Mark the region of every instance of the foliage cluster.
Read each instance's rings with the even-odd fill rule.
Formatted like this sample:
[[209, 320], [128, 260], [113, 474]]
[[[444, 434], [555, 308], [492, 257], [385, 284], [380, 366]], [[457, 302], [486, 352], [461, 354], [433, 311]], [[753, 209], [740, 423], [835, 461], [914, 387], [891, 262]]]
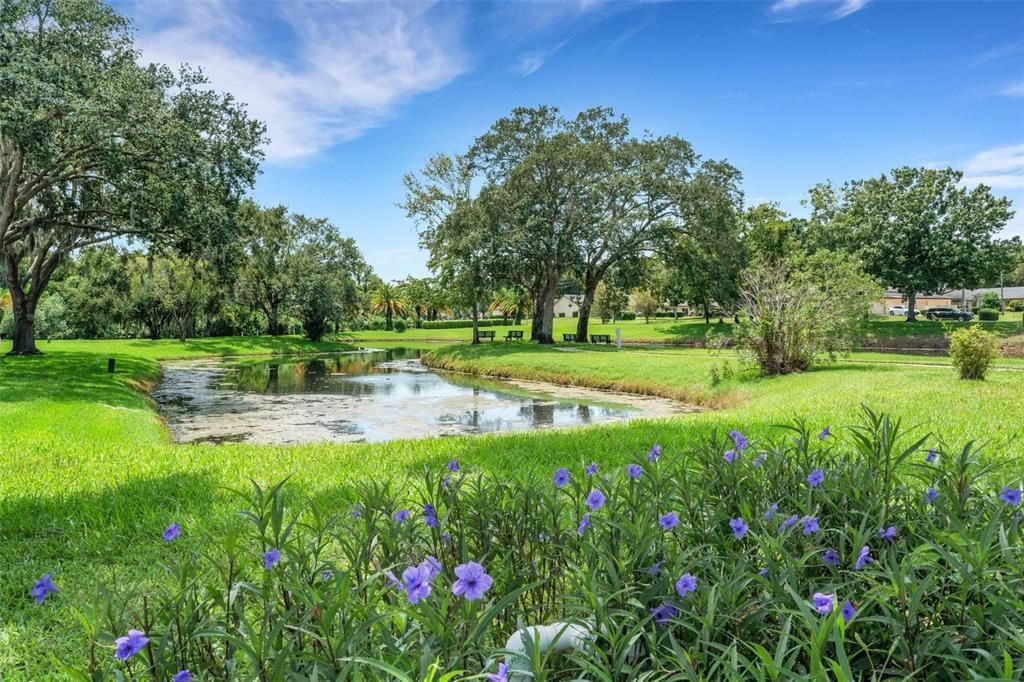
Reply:
[[961, 379], [985, 380], [984, 379], [993, 361], [999, 357], [998, 340], [995, 335], [977, 326], [972, 325], [953, 331], [950, 336], [950, 343], [949, 354], [953, 364], [959, 373]]

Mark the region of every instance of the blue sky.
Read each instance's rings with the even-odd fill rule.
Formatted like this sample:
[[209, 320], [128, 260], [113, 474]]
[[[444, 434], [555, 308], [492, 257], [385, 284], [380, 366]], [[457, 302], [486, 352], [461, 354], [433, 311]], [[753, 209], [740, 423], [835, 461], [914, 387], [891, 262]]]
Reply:
[[356, 238], [368, 260], [385, 280], [427, 273], [413, 227], [395, 204], [403, 198], [402, 174], [418, 169], [432, 152], [461, 152], [496, 119], [519, 105], [554, 104], [570, 115], [589, 106], [606, 105], [630, 117], [635, 131], [681, 134], [705, 157], [727, 159], [742, 170], [747, 204], [773, 199], [795, 214], [803, 213], [800, 201], [814, 183], [868, 177], [900, 165], [953, 166], [966, 170], [969, 182], [985, 181], [1021, 209], [1005, 233], [1024, 235], [1024, 2], [925, 2], [874, 0], [778, 0], [774, 2], [622, 2], [582, 0], [493, 4], [482, 2], [346, 2], [279, 0], [122, 0], [117, 6], [135, 20], [138, 44], [147, 60], [202, 65], [216, 87], [232, 92], [268, 125], [271, 142], [254, 197], [266, 205], [283, 203], [295, 211], [331, 219], [346, 234]]

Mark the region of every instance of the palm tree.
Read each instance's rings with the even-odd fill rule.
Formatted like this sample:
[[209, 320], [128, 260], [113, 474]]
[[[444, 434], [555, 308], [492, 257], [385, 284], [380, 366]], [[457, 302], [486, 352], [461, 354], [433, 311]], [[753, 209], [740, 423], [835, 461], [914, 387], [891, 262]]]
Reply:
[[509, 317], [514, 318], [516, 325], [520, 325], [524, 315], [530, 311], [531, 303], [529, 293], [524, 287], [518, 286], [502, 288], [496, 292], [489, 308], [493, 312], [500, 312], [507, 323]]
[[370, 303], [371, 312], [385, 315], [386, 323], [385, 329], [389, 331], [393, 330], [393, 316], [398, 315], [404, 315], [406, 311], [406, 302], [402, 299], [398, 285], [382, 283], [372, 292]]

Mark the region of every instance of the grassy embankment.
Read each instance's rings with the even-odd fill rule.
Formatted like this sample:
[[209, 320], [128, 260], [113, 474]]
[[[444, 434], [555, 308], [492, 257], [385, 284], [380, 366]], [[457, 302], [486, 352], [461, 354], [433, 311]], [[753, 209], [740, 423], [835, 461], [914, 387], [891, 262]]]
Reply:
[[[597, 461], [608, 466], [629, 462], [658, 440], [669, 454], [713, 429], [738, 427], [753, 435], [796, 415], [837, 430], [852, 421], [860, 403], [891, 412], [956, 445], [972, 438], [990, 440], [989, 455], [1008, 461], [1018, 479], [1024, 454], [1024, 372], [1013, 362], [983, 383], [958, 381], [950, 368], [890, 362], [847, 361], [802, 375], [767, 380], [742, 371], [712, 387], [708, 374], [728, 357], [690, 350], [560, 350], [523, 344], [437, 348], [429, 360], [472, 372], [620, 387], [680, 397], [722, 409], [670, 420], [644, 421], [579, 430], [353, 445], [312, 444], [299, 446], [173, 445], [146, 397], [135, 388], [157, 378], [160, 358], [340, 349], [338, 343], [314, 347], [295, 339], [211, 339], [186, 343], [136, 341], [47, 343], [42, 358], [0, 358], [0, 546], [0, 669], [11, 679], [42, 679], [54, 674], [48, 657], [81, 662], [84, 640], [69, 604], [93, 592], [98, 581], [134, 584], [151, 579], [160, 556], [159, 533], [171, 519], [182, 523], [193, 542], [239, 506], [228, 489], [245, 487], [249, 478], [270, 483], [292, 474], [294, 486], [324, 500], [344, 499], [351, 480], [371, 476], [400, 485], [402, 480], [456, 456], [467, 468], [514, 476], [550, 476], [553, 463]], [[50, 571], [65, 594], [37, 608], [26, 595], [33, 580]], [[106, 375], [106, 357], [118, 358], [118, 373]], [[936, 361], [907, 356], [907, 363]]]

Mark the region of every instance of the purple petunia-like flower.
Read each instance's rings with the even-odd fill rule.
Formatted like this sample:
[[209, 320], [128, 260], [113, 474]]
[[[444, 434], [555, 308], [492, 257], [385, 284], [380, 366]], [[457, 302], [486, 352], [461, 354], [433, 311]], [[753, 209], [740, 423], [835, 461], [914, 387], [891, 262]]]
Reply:
[[759, 467], [763, 465], [766, 460], [767, 456], [767, 452], [762, 452], [753, 460], [752, 465], [755, 467]]
[[265, 570], [270, 570], [281, 560], [281, 551], [277, 548], [272, 548], [272, 549], [264, 553], [263, 557]]
[[464, 596], [468, 601], [480, 600], [492, 586], [493, 580], [486, 572], [483, 566], [476, 562], [471, 561], [455, 568], [455, 574], [457, 578], [452, 585], [452, 593], [457, 596]]
[[169, 543], [180, 537], [181, 534], [180, 523], [174, 522], [167, 527], [162, 533], [162, 537], [165, 542]]
[[172, 678], [172, 682], [192, 682], [192, 677], [190, 672], [188, 669], [184, 669], [176, 673]]
[[924, 460], [928, 463], [933, 463], [936, 459], [938, 452], [934, 449], [930, 449]]
[[592, 527], [592, 523], [590, 519], [590, 513], [584, 513], [578, 525], [577, 531], [578, 535], [583, 536], [587, 528]]
[[670, 602], [666, 601], [659, 606], [650, 609], [651, 616], [657, 625], [664, 625], [678, 616], [678, 609]]
[[802, 520], [804, 524], [803, 534], [806, 536], [819, 532], [820, 530], [819, 522], [815, 517], [805, 516]]
[[736, 450], [730, 449], [723, 454], [723, 458], [727, 463], [732, 464], [734, 463], [738, 456]]
[[747, 438], [737, 431], [733, 430], [728, 434], [733, 441], [735, 449], [741, 453], [750, 446]]
[[798, 522], [799, 518], [794, 514], [784, 519], [780, 525], [780, 532], [786, 531], [793, 526]]
[[356, 519], [360, 518], [363, 512], [363, 505], [360, 503], [356, 503], [353, 508], [351, 514], [352, 518]]
[[400, 509], [394, 513], [393, 518], [397, 523], [405, 523], [409, 519], [410, 515], [409, 510], [405, 509]]
[[1012, 488], [1008, 485], [1003, 487], [1003, 489], [999, 497], [1000, 500], [1012, 506], [1020, 505], [1022, 497], [1021, 489], [1016, 488]]
[[598, 473], [598, 465], [595, 463], [591, 463], [585, 467], [585, 471], [588, 477], [592, 477]]
[[934, 487], [930, 487], [924, 492], [924, 497], [926, 504], [933, 504], [937, 499], [939, 495], [938, 491]]
[[664, 560], [660, 560], [649, 566], [647, 570], [647, 574], [652, 577], [656, 577], [660, 576], [662, 572], [662, 568], [664, 564]]
[[767, 521], [771, 520], [778, 509], [778, 503], [772, 503], [769, 507], [764, 513], [763, 517]]
[[410, 604], [416, 604], [430, 595], [431, 591], [432, 569], [425, 561], [417, 566], [410, 566], [402, 573], [403, 587], [407, 594], [407, 598]]
[[460, 471], [460, 466], [457, 460], [453, 458], [449, 461], [447, 465], [447, 469], [449, 472], [456, 473]]
[[452, 484], [451, 475], [449, 474], [442, 479], [442, 487], [447, 490], [449, 490], [452, 488]]
[[664, 530], [667, 531], [671, 530], [679, 524], [679, 518], [676, 512], [672, 511], [664, 514], [659, 517], [659, 523]]
[[564, 468], [558, 468], [556, 471], [552, 479], [556, 487], [562, 488], [569, 483], [571, 479], [568, 469]]
[[870, 547], [866, 545], [860, 549], [855, 565], [855, 570], [862, 570], [867, 563], [873, 562], [873, 560], [870, 556]]
[[435, 557], [429, 554], [424, 561], [420, 565], [426, 567], [429, 575], [429, 579], [432, 580], [443, 571], [443, 567], [440, 561]]
[[395, 587], [401, 584], [398, 578], [391, 569], [384, 571], [387, 578], [387, 587]]
[[662, 451], [662, 447], [658, 444], [654, 444], [648, 454], [648, 461], [655, 462], [660, 458]]
[[839, 566], [841, 562], [838, 553], [833, 549], [830, 548], [825, 551], [822, 558], [825, 563], [832, 566]]
[[807, 482], [813, 489], [819, 485], [824, 481], [825, 477], [823, 470], [819, 469], [814, 469], [807, 477]]
[[446, 531], [441, 534], [441, 539], [442, 543], [447, 544], [452, 544], [452, 535]]
[[597, 488], [591, 490], [586, 499], [585, 503], [592, 511], [596, 511], [602, 507], [606, 500], [606, 496]]
[[818, 434], [819, 439], [823, 441], [827, 439], [831, 434], [830, 429], [830, 425], [826, 425], [822, 431]]
[[116, 645], [114, 655], [117, 659], [123, 660], [127, 660], [144, 649], [149, 642], [148, 638], [142, 631], [131, 629], [126, 636], [115, 639]]
[[823, 615], [827, 615], [831, 613], [834, 608], [836, 599], [834, 594], [814, 593], [812, 600], [813, 606], [816, 611]]
[[763, 578], [766, 579], [768, 578], [770, 573], [768, 567], [763, 567], [765, 568], [761, 568], [758, 572], [758, 575]]
[[52, 582], [52, 574], [48, 573], [41, 576], [41, 578], [35, 582], [31, 591], [30, 595], [34, 598], [37, 605], [42, 604], [50, 594], [55, 594], [60, 592], [59, 588]]
[[749, 529], [742, 517], [738, 517], [735, 519], [730, 520], [729, 525], [735, 537], [739, 540], [743, 538]]
[[679, 596], [683, 597], [695, 591], [697, 587], [697, 580], [693, 575], [686, 573], [677, 580], [675, 586], [676, 591]]
[[486, 678], [487, 682], [508, 682], [508, 664], [503, 662], [498, 665], [497, 673], [486, 673]]
[[642, 467], [638, 464], [633, 463], [627, 466], [626, 472], [629, 477], [634, 480], [638, 479], [642, 476], [643, 472]]
[[841, 608], [840, 612], [843, 618], [845, 623], [849, 623], [852, 618], [856, 615], [856, 610], [850, 601], [846, 600]]
[[891, 526], [884, 529], [880, 529], [879, 534], [878, 532], [879, 537], [891, 543], [895, 541], [897, 530], [895, 526]]
[[437, 528], [439, 524], [436, 514], [436, 511], [433, 505], [429, 503], [424, 503], [424, 521], [427, 526], [431, 528]]

